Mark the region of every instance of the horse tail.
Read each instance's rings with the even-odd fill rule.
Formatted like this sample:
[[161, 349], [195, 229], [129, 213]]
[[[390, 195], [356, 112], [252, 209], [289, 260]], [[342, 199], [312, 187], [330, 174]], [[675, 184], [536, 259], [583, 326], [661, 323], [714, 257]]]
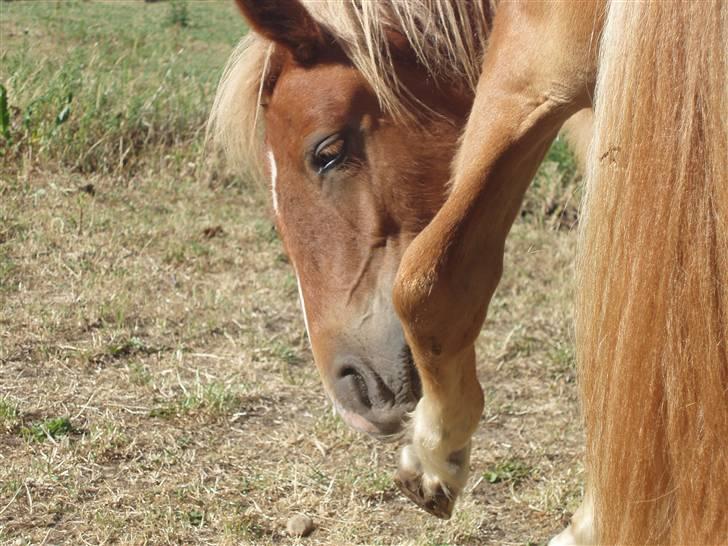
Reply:
[[704, 0], [697, 2], [612, 2], [608, 9], [601, 45], [595, 104], [595, 138], [592, 145], [579, 248], [577, 314], [578, 359], [587, 442], [586, 465], [595, 504], [596, 530], [599, 544], [728, 544], [728, 100], [728, 11], [720, 0]]

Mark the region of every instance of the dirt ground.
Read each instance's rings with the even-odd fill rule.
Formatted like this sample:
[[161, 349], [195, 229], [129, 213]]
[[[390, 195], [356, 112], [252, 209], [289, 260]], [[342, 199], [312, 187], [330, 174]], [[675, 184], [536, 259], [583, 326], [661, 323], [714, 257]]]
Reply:
[[[509, 239], [504, 276], [478, 343], [479, 373], [486, 395], [485, 410], [473, 446], [470, 481], [451, 521], [441, 522], [415, 508], [392, 484], [399, 445], [379, 443], [351, 431], [333, 414], [313, 364], [298, 303], [295, 280], [271, 222], [266, 195], [257, 185], [208, 173], [197, 151], [179, 158], [173, 141], [151, 162], [110, 169], [39, 161], [40, 148], [22, 148], [15, 157], [5, 154], [0, 172], [0, 544], [303, 544], [522, 545], [543, 543], [563, 527], [581, 498], [583, 438], [578, 417], [571, 324], [572, 273], [575, 233], [550, 216], [565, 171], [559, 153], [550, 155]], [[295, 513], [311, 516], [316, 528], [307, 538], [290, 538], [285, 523]], [[3, 13], [3, 29], [25, 27], [32, 14]], [[190, 11], [200, 34], [207, 20]]]

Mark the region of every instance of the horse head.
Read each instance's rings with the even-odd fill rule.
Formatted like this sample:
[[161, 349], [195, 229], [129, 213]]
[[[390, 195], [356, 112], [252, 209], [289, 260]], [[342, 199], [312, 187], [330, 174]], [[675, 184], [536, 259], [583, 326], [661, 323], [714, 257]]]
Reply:
[[276, 225], [297, 277], [301, 305], [314, 357], [325, 388], [342, 418], [353, 428], [384, 438], [400, 432], [407, 413], [413, 410], [421, 394], [420, 381], [392, 303], [392, 285], [406, 247], [434, 216], [446, 197], [451, 163], [472, 98], [471, 91], [454, 92], [451, 85], [445, 90], [427, 72], [405, 38], [394, 30], [386, 32], [386, 62], [391, 63], [392, 80], [399, 83], [398, 95], [419, 106], [405, 112], [382, 105], [382, 96], [354, 63], [344, 41], [315, 19], [303, 4], [296, 2], [258, 2], [239, 0], [239, 6], [258, 39], [268, 43], [257, 99], [264, 133], [259, 152], [270, 184]]

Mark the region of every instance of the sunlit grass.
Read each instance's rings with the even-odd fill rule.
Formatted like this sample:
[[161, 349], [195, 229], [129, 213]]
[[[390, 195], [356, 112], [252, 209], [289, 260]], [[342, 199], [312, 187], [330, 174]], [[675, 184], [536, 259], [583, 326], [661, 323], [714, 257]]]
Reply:
[[204, 128], [212, 96], [226, 57], [245, 29], [231, 2], [177, 2], [141, 3], [136, 1], [120, 0], [115, 2], [93, 3], [76, 1], [38, 2], [3, 2], [0, 23], [0, 83], [6, 91], [8, 121], [4, 136], [0, 131], [0, 148], [4, 161], [35, 165], [56, 164], [82, 171], [118, 171], [165, 154], [167, 163], [193, 162], [202, 152]]

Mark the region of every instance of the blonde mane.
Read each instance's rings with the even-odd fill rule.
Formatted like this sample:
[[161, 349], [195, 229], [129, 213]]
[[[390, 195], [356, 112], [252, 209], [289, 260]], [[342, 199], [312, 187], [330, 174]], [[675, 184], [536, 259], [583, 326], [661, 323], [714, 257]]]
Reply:
[[[387, 38], [387, 31], [397, 31], [405, 37], [421, 64], [436, 82], [445, 82], [474, 89], [480, 74], [481, 59], [493, 14], [493, 6], [487, 2], [450, 2], [446, 0], [394, 0], [390, 2], [331, 0], [302, 0], [313, 17], [337, 42], [374, 91], [384, 110], [403, 120], [409, 119], [420, 104], [400, 85], [395, 72]], [[261, 92], [269, 67], [274, 44], [252, 31], [241, 40], [226, 65], [214, 101], [208, 125], [208, 137], [223, 149], [234, 168], [255, 173], [260, 171], [259, 145], [261, 137], [259, 118]]]

